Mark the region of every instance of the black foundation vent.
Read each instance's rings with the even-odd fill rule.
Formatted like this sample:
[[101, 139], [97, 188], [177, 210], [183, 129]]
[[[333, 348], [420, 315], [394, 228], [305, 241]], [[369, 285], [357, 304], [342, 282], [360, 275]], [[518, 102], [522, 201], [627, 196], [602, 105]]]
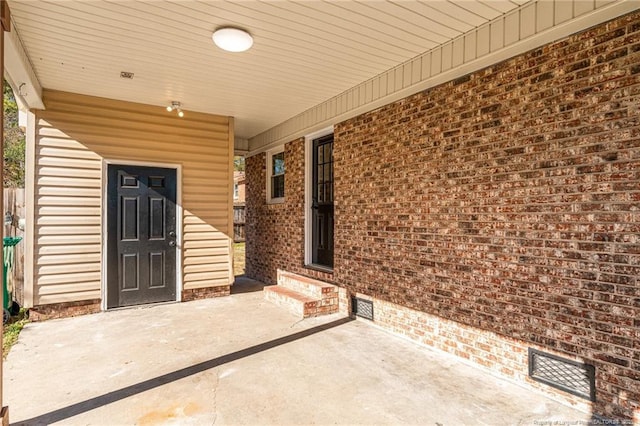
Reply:
[[532, 379], [591, 401], [595, 401], [595, 367], [591, 365], [581, 363], [570, 360], [529, 348], [529, 375]]
[[352, 297], [352, 311], [354, 315], [371, 320], [375, 319], [374, 318], [373, 306], [373, 302], [368, 300], [356, 297]]

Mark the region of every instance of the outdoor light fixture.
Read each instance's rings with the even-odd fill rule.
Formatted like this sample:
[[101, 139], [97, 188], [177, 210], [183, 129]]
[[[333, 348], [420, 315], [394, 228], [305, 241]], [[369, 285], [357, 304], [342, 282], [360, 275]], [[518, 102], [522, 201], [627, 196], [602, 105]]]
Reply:
[[252, 36], [244, 30], [236, 28], [225, 27], [217, 29], [213, 34], [212, 38], [215, 44], [220, 48], [226, 51], [233, 52], [243, 52], [251, 48], [253, 41]]
[[172, 101], [170, 105], [166, 107], [167, 112], [171, 112], [175, 110], [177, 111], [177, 115], [182, 118], [184, 115], [184, 113], [181, 108], [181, 103], [177, 101]]

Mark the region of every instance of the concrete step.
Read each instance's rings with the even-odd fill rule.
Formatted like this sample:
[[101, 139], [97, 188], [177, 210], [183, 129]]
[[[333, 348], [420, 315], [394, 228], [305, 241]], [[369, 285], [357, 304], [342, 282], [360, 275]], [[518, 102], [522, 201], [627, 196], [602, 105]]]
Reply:
[[304, 318], [338, 312], [338, 300], [337, 296], [323, 299], [315, 299], [285, 287], [277, 285], [263, 287], [263, 292], [265, 299], [285, 308], [300, 317]]
[[306, 277], [286, 271], [278, 270], [277, 273], [277, 284], [280, 286], [285, 287], [312, 298], [317, 299], [338, 298], [338, 288], [334, 285], [330, 284], [311, 278]]
[[291, 312], [303, 318], [338, 312], [338, 287], [318, 280], [302, 276], [289, 272], [277, 270], [277, 279], [278, 285], [265, 287], [263, 291], [266, 299], [286, 308]]

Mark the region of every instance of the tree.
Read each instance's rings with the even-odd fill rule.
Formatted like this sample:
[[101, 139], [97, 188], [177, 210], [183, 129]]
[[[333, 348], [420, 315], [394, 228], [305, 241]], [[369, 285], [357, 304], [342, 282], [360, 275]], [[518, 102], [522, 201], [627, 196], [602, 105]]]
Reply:
[[18, 121], [19, 114], [17, 104], [11, 87], [5, 80], [3, 97], [4, 119], [4, 187], [12, 187], [23, 188], [25, 175], [25, 137], [24, 132], [20, 129]]
[[234, 171], [245, 171], [245, 158], [242, 156], [235, 156], [234, 159]]

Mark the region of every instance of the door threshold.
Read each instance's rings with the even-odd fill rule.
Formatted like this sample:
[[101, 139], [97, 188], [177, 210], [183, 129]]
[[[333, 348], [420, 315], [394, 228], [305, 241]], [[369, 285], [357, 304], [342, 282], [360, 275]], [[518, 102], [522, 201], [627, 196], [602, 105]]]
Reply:
[[173, 304], [180, 303], [180, 301], [166, 301], [162, 302], [157, 302], [134, 305], [124, 306], [120, 307], [108, 308], [104, 312], [109, 312], [116, 311], [134, 309], [144, 309], [162, 305], [168, 305]]

